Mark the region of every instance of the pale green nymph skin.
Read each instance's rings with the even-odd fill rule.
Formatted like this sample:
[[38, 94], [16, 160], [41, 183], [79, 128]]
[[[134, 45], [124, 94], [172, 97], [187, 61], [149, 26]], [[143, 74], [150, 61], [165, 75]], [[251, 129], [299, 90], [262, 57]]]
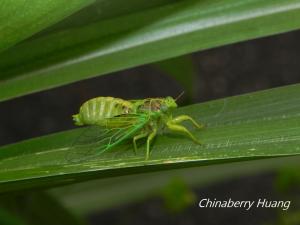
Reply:
[[186, 128], [182, 125], [180, 123], [184, 121], [190, 121], [196, 128], [202, 128], [203, 124], [198, 124], [194, 119], [187, 115], [181, 115], [174, 118], [173, 119], [172, 112], [177, 106], [176, 101], [173, 97], [157, 98], [149, 98], [137, 100], [124, 100], [119, 98], [109, 97], [97, 97], [87, 101], [81, 106], [78, 114], [72, 116], [76, 125], [97, 125], [106, 129], [115, 128], [111, 130], [128, 131], [128, 134], [119, 133], [117, 137], [121, 134], [122, 140], [120, 138], [114, 139], [113, 137], [108, 139], [109, 143], [105, 149], [106, 150], [116, 145], [126, 138], [133, 138], [134, 151], [137, 151], [136, 140], [143, 138], [147, 138], [147, 146], [146, 159], [148, 159], [150, 154], [150, 144], [159, 131], [164, 127], [168, 128], [169, 130], [184, 134], [193, 140], [196, 144], [201, 144], [199, 140]]
[[73, 116], [73, 120], [75, 121], [75, 125], [103, 125], [107, 125], [105, 119], [114, 117], [122, 114], [126, 114], [133, 113], [134, 109], [133, 108], [133, 104], [130, 102], [119, 98], [107, 97], [96, 97], [85, 102], [80, 108], [79, 113]]

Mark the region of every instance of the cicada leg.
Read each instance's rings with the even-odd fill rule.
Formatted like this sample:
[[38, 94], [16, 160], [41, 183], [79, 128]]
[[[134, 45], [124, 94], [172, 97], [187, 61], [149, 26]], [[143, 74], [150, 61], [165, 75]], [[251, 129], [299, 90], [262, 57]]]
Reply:
[[205, 126], [202, 124], [197, 123], [194, 119], [187, 115], [181, 115], [177, 117], [173, 119], [172, 118], [172, 122], [176, 124], [179, 123], [180, 123], [187, 120], [191, 121], [195, 127], [197, 127], [199, 129], [203, 128]]
[[139, 134], [133, 137], [133, 141], [134, 151], [135, 155], [137, 152], [137, 146], [136, 142], [137, 140], [148, 136], [148, 133], [143, 133]]
[[155, 126], [149, 135], [147, 139], [147, 143], [146, 156], [146, 160], [148, 160], [150, 155], [150, 145], [155, 136], [156, 136], [157, 132], [157, 128]]
[[168, 128], [172, 131], [173, 131], [185, 134], [186, 135], [192, 139], [195, 143], [202, 144], [194, 135], [183, 126], [181, 125], [179, 125], [173, 122], [173, 120], [170, 121], [166, 123], [166, 124]]

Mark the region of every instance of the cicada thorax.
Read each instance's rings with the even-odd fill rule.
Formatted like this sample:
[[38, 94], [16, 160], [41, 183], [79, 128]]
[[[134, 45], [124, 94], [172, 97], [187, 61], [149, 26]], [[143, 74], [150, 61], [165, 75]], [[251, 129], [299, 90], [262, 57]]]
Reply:
[[98, 97], [89, 100], [83, 104], [80, 108], [80, 110], [79, 114], [75, 115], [74, 118], [78, 125], [107, 125], [107, 119], [110, 118], [124, 114], [128, 114], [133, 112], [134, 111], [133, 104], [130, 102], [122, 99], [110, 97]]
[[149, 99], [145, 99], [137, 103], [135, 107], [137, 112], [157, 112], [161, 110], [161, 108], [164, 104], [164, 99], [162, 98], [147, 98]]

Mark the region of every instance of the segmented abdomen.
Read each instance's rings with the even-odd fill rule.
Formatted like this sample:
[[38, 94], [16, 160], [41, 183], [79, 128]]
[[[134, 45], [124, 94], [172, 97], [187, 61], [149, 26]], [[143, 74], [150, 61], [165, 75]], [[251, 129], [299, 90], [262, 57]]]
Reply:
[[97, 124], [107, 118], [109, 118], [123, 114], [127, 114], [132, 112], [133, 111], [133, 107], [132, 103], [122, 99], [110, 97], [98, 97], [89, 100], [83, 104], [80, 108], [80, 113], [74, 116], [74, 120], [76, 121], [77, 125], [90, 125]]

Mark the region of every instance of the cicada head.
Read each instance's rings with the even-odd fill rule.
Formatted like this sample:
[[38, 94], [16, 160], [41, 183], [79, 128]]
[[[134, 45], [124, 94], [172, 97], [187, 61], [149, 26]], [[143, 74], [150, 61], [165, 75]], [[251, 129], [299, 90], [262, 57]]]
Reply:
[[168, 97], [165, 98], [161, 107], [162, 112], [163, 111], [167, 111], [177, 108], [177, 104], [174, 98], [168, 96]]

